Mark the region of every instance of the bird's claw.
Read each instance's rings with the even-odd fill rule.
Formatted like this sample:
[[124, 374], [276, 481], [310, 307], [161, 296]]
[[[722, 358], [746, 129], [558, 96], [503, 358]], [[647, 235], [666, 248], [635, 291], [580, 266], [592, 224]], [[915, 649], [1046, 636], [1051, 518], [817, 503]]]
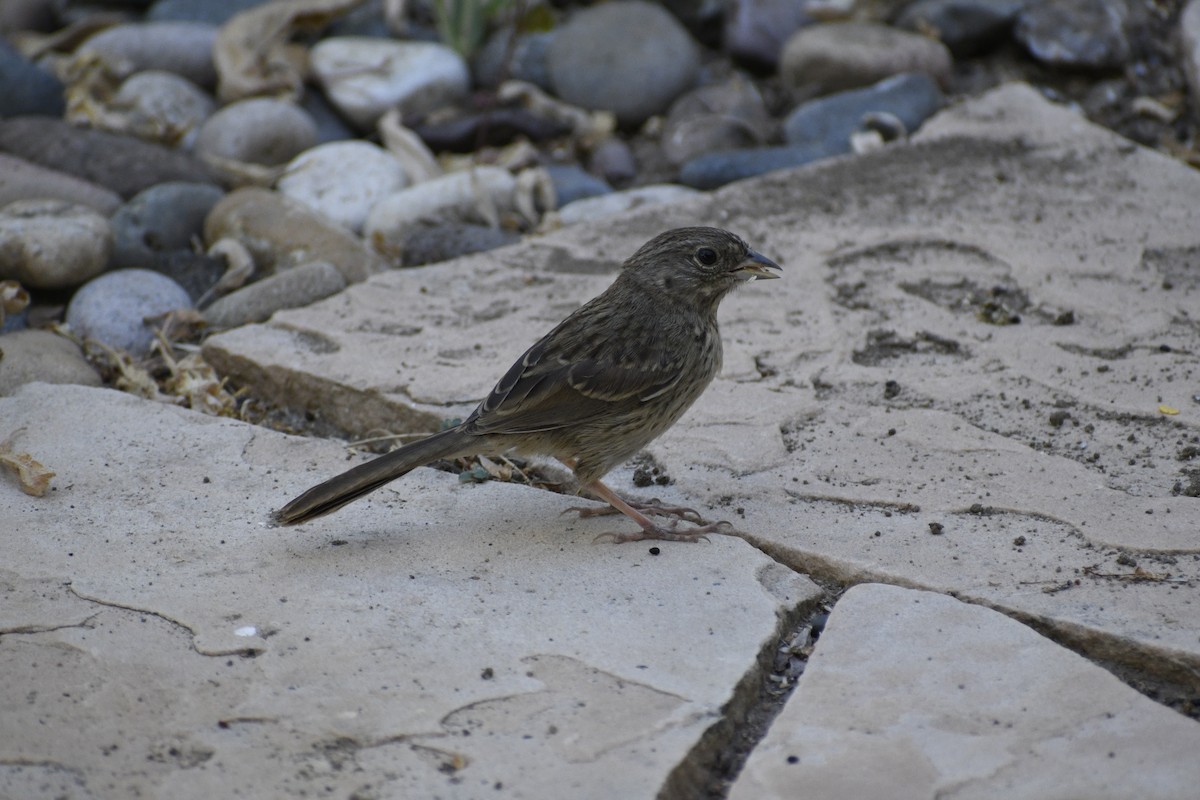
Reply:
[[733, 532], [733, 525], [726, 520], [708, 524], [683, 531], [675, 530], [680, 519], [674, 519], [668, 527], [654, 525], [635, 532], [607, 532], [600, 534], [593, 540], [593, 544], [608, 540], [615, 544], [627, 542], [650, 540], [677, 541], [695, 543], [701, 541], [709, 542], [708, 533], [729, 534]]
[[[649, 500], [627, 500], [630, 506], [647, 515], [671, 517], [676, 519], [703, 525], [707, 524], [698, 511], [689, 507], [663, 505], [656, 497]], [[559, 515], [571, 512], [578, 512], [580, 519], [623, 513], [608, 504], [604, 506], [574, 506], [566, 509]]]

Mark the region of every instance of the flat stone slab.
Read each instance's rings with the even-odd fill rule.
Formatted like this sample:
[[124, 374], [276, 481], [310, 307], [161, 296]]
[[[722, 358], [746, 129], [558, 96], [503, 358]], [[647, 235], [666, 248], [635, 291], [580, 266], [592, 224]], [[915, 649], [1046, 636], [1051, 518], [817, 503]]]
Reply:
[[24, 495], [7, 472], [0, 479], [0, 797], [648, 797], [689, 769], [728, 704], [760, 675], [759, 659], [821, 593], [812, 583], [734, 537], [716, 537], [709, 545], [649, 547], [592, 543], [612, 520], [559, 517], [572, 498], [510, 484], [463, 485], [451, 474], [424, 468], [338, 515], [294, 530], [267, 527], [266, 512], [347, 460], [336, 443], [297, 438], [104, 389], [32, 384], [0, 402], [0, 440], [57, 473], [45, 497]]
[[998, 613], [942, 595], [868, 583], [849, 590], [838, 603], [791, 698], [749, 760], [730, 792], [731, 800], [794, 797], [828, 800], [851, 798], [1009, 798], [1013, 800], [1052, 800], [1059, 798], [1173, 800], [1194, 795], [1200, 782], [1200, 725], [1149, 700], [1098, 667]]
[[[322, 303], [209, 339], [204, 354], [222, 373], [281, 406], [304, 411], [343, 433], [428, 432], [469, 410], [528, 344], [610, 281], [617, 264], [663, 228], [699, 224], [727, 226], [784, 266], [784, 280], [748, 286], [722, 305], [725, 372], [683, 420], [649, 449], [677, 482], [668, 489], [682, 502], [736, 520], [746, 538], [790, 567], [844, 583], [879, 581], [943, 591], [1005, 612], [1092, 656], [1200, 693], [1200, 498], [1200, 368], [1200, 272], [1200, 174], [1118, 137], [1014, 84], [948, 110], [928, 122], [914, 142], [742, 182], [694, 200], [652, 208], [445, 264], [381, 274]], [[617, 489], [631, 490], [625, 469], [612, 476]], [[288, 490], [308, 484], [289, 475]]]

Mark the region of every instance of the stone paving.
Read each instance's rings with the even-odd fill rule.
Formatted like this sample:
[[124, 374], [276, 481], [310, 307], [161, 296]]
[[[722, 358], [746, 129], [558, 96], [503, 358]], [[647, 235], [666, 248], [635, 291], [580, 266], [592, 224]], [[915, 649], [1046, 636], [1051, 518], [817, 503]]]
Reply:
[[[1177, 797], [1200, 782], [1200, 725], [1184, 714], [1200, 695], [1200, 270], [1200, 175], [1119, 138], [1016, 84], [945, 111], [908, 144], [732, 185], [718, 192], [527, 240], [513, 247], [426, 268], [383, 272], [323, 302], [209, 338], [203, 354], [241, 387], [348, 436], [425, 432], [468, 410], [530, 341], [610, 281], [612, 267], [657, 231], [689, 223], [728, 226], [785, 267], [784, 280], [748, 286], [722, 306], [726, 370], [691, 412], [648, 451], [674, 482], [653, 492], [734, 521], [741, 535], [699, 544], [611, 545], [592, 541], [620, 521], [560, 516], [573, 498], [508, 483], [463, 484], [447, 473], [421, 469], [347, 509], [298, 529], [270, 529], [266, 512], [346, 465], [345, 449], [94, 388], [32, 385], [0, 401], [0, 438], [58, 473], [45, 499], [0, 482], [0, 673], [0, 712], [17, 736], [0, 741], [0, 796], [693, 797], [887, 796], [892, 797]], [[808, 671], [730, 786], [712, 767], [746, 741], [746, 711], [760, 694], [778, 649], [824, 603], [835, 605]], [[627, 466], [611, 475], [618, 491], [637, 492]]]

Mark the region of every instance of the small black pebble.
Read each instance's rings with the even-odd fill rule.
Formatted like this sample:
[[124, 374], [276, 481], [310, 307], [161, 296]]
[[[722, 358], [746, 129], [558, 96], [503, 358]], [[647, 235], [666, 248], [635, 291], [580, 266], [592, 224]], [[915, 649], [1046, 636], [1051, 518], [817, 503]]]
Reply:
[[492, 667], [487, 667], [482, 670], [481, 675], [481, 679], [486, 680], [492, 680], [494, 677], [494, 671]]
[[928, 526], [931, 534], [936, 535], [942, 535], [944, 532], [944, 525], [939, 522], [932, 522], [928, 524]]
[[799, 763], [799, 757], [795, 755], [789, 755], [786, 760], [788, 764], [794, 764]]
[[1021, 535], [1014, 538], [1013, 545], [1020, 547], [1025, 545], [1027, 541], [1025, 535]]
[[885, 383], [884, 390], [884, 399], [893, 399], [901, 393], [901, 386], [896, 380], [889, 380]]
[[661, 551], [659, 547], [655, 546], [650, 547], [648, 551], [650, 555], [656, 556], [660, 554]]

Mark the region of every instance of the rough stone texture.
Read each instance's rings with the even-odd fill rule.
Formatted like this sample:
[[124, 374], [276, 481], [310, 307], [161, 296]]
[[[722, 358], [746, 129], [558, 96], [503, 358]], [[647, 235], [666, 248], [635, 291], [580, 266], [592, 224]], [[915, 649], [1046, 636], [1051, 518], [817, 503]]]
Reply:
[[303, 528], [280, 530], [264, 525], [265, 511], [345, 462], [342, 449], [105, 390], [35, 384], [0, 402], [0, 438], [58, 473], [42, 499], [21, 494], [7, 473], [0, 475], [0, 519], [5, 555], [0, 571], [0, 718], [8, 735], [0, 736], [0, 797], [95, 797], [651, 797], [715, 722], [742, 679], [779, 637], [777, 617], [812, 602], [816, 587], [738, 540], [720, 537], [706, 546], [625, 547], [592, 542], [610, 522], [559, 517], [573, 499], [510, 484], [463, 485], [452, 475], [424, 469], [341, 515]]
[[1172, 800], [1193, 795], [1200, 782], [1200, 726], [1138, 694], [1105, 671], [1000, 614], [941, 595], [888, 586], [866, 585], [852, 588], [837, 604], [815, 653], [788, 704], [754, 752], [731, 792], [731, 800], [802, 796], [814, 800], [857, 798], [1008, 798], [1012, 800], [1053, 800], [1066, 798]]
[[10, 332], [0, 337], [0, 397], [12, 394], [21, 386], [36, 381], [52, 384], [78, 384], [90, 386], [100, 386], [101, 378], [84, 357], [80, 347], [68, 338], [46, 330], [27, 329]]
[[711, 195], [642, 210], [436, 267], [386, 273], [323, 303], [210, 339], [204, 349], [211, 362], [252, 390], [348, 432], [435, 430], [440, 420], [470, 409], [528, 343], [610, 282], [615, 265], [651, 235], [682, 224], [718, 224], [736, 230], [785, 267], [784, 280], [746, 287], [722, 306], [725, 372], [682, 422], [650, 448], [694, 505], [728, 517], [728, 507], [743, 507], [745, 535], [787, 564], [843, 583], [875, 580], [936, 589], [1005, 611], [1087, 654], [1200, 693], [1200, 648], [1193, 597], [1200, 570], [1199, 464], [1200, 408], [1195, 402], [1200, 331], [1196, 324], [1200, 176], [1175, 161], [1122, 140], [1017, 84], [934, 116], [912, 143], [747, 181]]
[[19, 200], [40, 199], [53, 199], [64, 200], [88, 206], [107, 216], [113, 214], [123, 201], [120, 196], [100, 186], [56, 170], [37, 165], [23, 159], [0, 153], [0, 207]]
[[299, 307], [334, 294], [346, 286], [346, 281], [338, 269], [328, 262], [318, 261], [295, 266], [253, 283], [213, 302], [203, 313], [207, 322], [213, 328], [234, 327], [248, 322], [265, 320], [278, 309]]
[[201, 162], [186, 154], [130, 136], [74, 127], [61, 120], [42, 117], [25, 116], [0, 121], [0, 150], [51, 169], [62, 171], [112, 190], [127, 198], [151, 186], [168, 181], [212, 182], [207, 167]]

